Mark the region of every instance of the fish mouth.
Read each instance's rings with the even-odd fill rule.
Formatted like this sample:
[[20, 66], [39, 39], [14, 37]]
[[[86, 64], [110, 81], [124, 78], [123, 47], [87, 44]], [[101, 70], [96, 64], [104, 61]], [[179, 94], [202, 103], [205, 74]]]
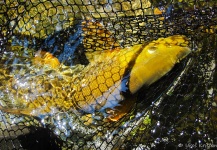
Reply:
[[191, 49], [188, 47], [183, 47], [183, 50], [178, 53], [176, 57], [177, 57], [177, 60], [181, 61], [183, 59], [190, 53], [191, 53]]
[[178, 36], [174, 35], [176, 36], [172, 36], [172, 39], [176, 40], [177, 43], [174, 45], [182, 47], [180, 48], [182, 49], [178, 52], [177, 56], [177, 60], [179, 60], [179, 61], [183, 59], [190, 53], [191, 53], [190, 44], [191, 46], [190, 42], [191, 43], [189, 39], [185, 36], [183, 35], [184, 36], [176, 35]]

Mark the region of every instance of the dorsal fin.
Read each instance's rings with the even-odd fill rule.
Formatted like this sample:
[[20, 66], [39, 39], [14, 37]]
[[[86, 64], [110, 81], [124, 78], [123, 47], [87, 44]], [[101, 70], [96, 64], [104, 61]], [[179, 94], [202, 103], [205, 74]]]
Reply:
[[112, 35], [110, 31], [106, 29], [102, 22], [94, 21], [92, 20], [82, 21], [83, 40], [83, 44], [86, 51], [101, 51], [114, 49], [120, 46]]

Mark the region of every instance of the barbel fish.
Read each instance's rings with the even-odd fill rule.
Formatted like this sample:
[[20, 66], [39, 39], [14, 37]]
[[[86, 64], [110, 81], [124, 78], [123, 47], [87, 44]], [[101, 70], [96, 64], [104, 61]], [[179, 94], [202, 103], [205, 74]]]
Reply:
[[[33, 60], [31, 67], [25, 71], [25, 74], [13, 76], [8, 73], [10, 71], [1, 71], [2, 76], [7, 77], [7, 81], [3, 82], [0, 88], [1, 97], [0, 98], [0, 110], [15, 114], [21, 114], [31, 116], [38, 116], [44, 114], [51, 114], [57, 111], [63, 111], [74, 110], [87, 113], [102, 112], [106, 112], [109, 119], [113, 121], [117, 121], [127, 113], [131, 107], [125, 105], [131, 103], [132, 103], [135, 95], [141, 87], [150, 85], [166, 74], [172, 69], [174, 65], [187, 56], [191, 51], [189, 47], [189, 41], [184, 35], [176, 35], [165, 38], [160, 38], [147, 44], [140, 44], [125, 48], [122, 49], [118, 48], [111, 51], [102, 52], [100, 55], [96, 55], [90, 62], [90, 64], [85, 67], [78, 73], [73, 73], [72, 68], [60, 64], [57, 59], [47, 52], [39, 51]], [[42, 68], [44, 67], [43, 63], [50, 67], [49, 71], [42, 69], [38, 72], [34, 70], [40, 63]], [[11, 104], [7, 104], [10, 100]]]

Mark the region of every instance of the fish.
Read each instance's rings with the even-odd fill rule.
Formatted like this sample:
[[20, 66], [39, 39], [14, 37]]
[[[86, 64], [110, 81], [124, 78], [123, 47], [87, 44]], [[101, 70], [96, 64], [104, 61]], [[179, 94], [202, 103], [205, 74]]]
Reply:
[[[51, 114], [60, 111], [69, 111], [78, 112], [82, 114], [92, 114], [96, 112], [102, 112], [107, 119], [111, 121], [118, 121], [130, 111], [135, 103], [136, 93], [144, 86], [148, 87], [155, 82], [168, 73], [171, 69], [191, 52], [189, 45], [189, 39], [183, 35], [175, 35], [164, 38], [160, 38], [147, 43], [132, 45], [134, 46], [123, 48], [114, 48], [116, 49], [101, 52], [97, 51], [95, 57], [92, 57], [90, 63], [86, 66], [81, 67], [81, 69], [75, 73], [72, 67], [63, 65], [59, 63], [58, 59], [48, 52], [40, 51], [36, 54], [28, 71], [28, 66], [25, 74], [21, 76], [11, 76], [6, 73], [9, 71], [4, 71], [4, 75], [8, 78], [4, 85], [0, 87], [0, 91], [1, 95], [0, 100], [0, 110], [5, 112], [22, 115], [35, 116], [39, 116], [45, 114]], [[34, 71], [34, 67], [44, 68], [45, 63], [48, 70], [44, 69], [40, 71]], [[12, 104], [7, 104], [10, 100]]]
[[33, 64], [41, 66], [42, 65], [47, 65], [52, 68], [55, 69], [59, 67], [60, 65], [60, 64], [59, 60], [50, 53], [45, 51], [40, 50], [36, 52], [35, 55], [35, 56], [32, 60], [32, 62]]

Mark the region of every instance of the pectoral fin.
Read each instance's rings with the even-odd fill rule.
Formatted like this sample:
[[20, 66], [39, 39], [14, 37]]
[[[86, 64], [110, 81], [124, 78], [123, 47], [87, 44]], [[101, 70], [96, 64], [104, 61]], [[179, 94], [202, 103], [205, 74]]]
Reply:
[[121, 102], [120, 101], [120, 105], [115, 107], [114, 109], [107, 109], [107, 112], [109, 115], [108, 119], [111, 121], [117, 121], [124, 116], [129, 113], [130, 109], [131, 111], [133, 107], [136, 102], [137, 96], [135, 95], [132, 96], [126, 99]]

